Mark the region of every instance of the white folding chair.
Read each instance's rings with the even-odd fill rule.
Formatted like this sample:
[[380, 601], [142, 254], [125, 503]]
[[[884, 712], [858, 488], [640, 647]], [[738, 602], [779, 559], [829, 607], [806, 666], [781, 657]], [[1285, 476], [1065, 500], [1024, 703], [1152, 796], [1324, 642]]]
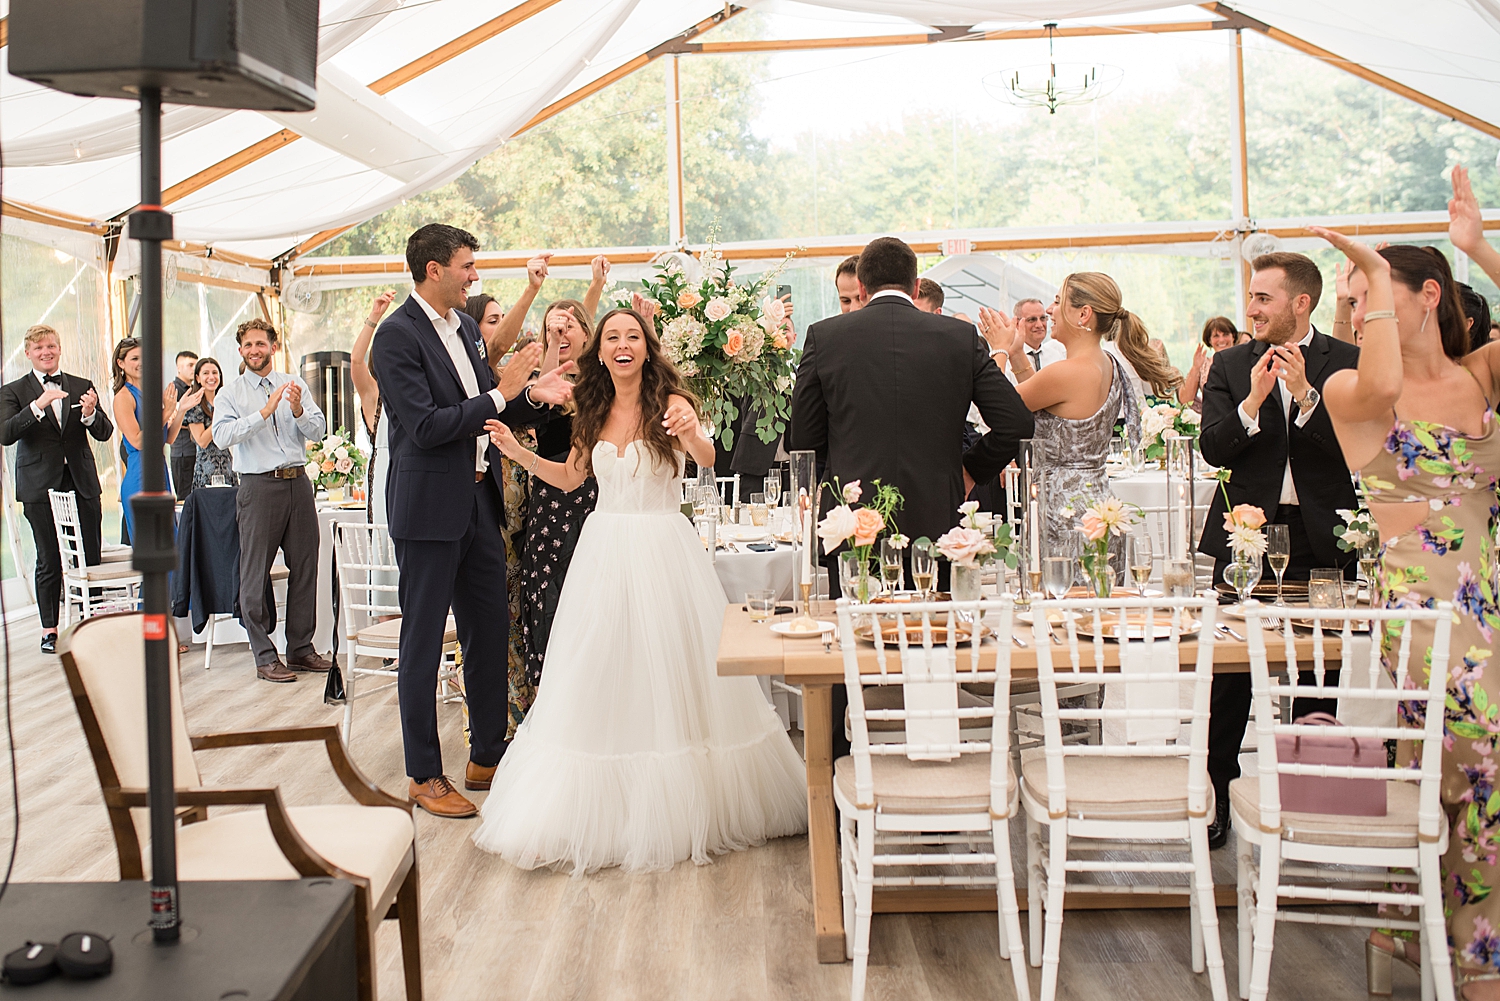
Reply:
[[[978, 622], [988, 611], [998, 612], [998, 634], [1008, 638], [1013, 620], [1011, 599], [902, 605], [907, 621], [921, 618], [920, 645], [909, 644], [906, 630], [893, 623], [889, 605], [857, 605], [841, 599], [838, 614], [852, 731], [852, 754], [835, 762], [835, 801], [840, 813], [846, 953], [854, 960], [851, 1001], [864, 998], [875, 886], [995, 886], [997, 895], [1000, 955], [1010, 961], [1017, 998], [1030, 998], [1010, 852], [1009, 819], [1016, 811], [1015, 783], [1010, 771], [1004, 726], [995, 727], [993, 704], [971, 705], [962, 700], [960, 684], [988, 684], [1008, 690], [1011, 643], [992, 643], [993, 669], [982, 670]], [[875, 639], [877, 672], [862, 675], [855, 635], [863, 627]], [[989, 875], [877, 875], [877, 870], [911, 870], [925, 867], [989, 869]], [[870, 727], [890, 723], [902, 727], [902, 740], [874, 743]], [[963, 724], [976, 720], [999, 739], [975, 739]], [[897, 643], [900, 663], [890, 661], [885, 636], [887, 627]], [[882, 698], [872, 709], [870, 695], [900, 686], [899, 698]], [[958, 635], [961, 623], [968, 625], [968, 653], [960, 657]], [[934, 643], [934, 629], [945, 631], [944, 639]]]
[[76, 622], [104, 612], [134, 611], [140, 608], [142, 576], [128, 561], [87, 566], [75, 493], [49, 490], [49, 498], [62, 562], [63, 588], [59, 626], [65, 628], [75, 621], [74, 610], [77, 609]]
[[[1044, 755], [1023, 764], [1020, 787], [1028, 825], [1028, 894], [1031, 964], [1043, 966], [1041, 1000], [1050, 1001], [1056, 996], [1065, 892], [1179, 892], [1177, 887], [1066, 882], [1069, 873], [1170, 873], [1185, 876], [1188, 882], [1192, 965], [1196, 973], [1207, 967], [1213, 998], [1228, 1001], [1206, 831], [1213, 804], [1207, 771], [1208, 715], [1212, 680], [1215, 597], [1209, 595], [1192, 598], [1089, 598], [1031, 602], [1044, 725]], [[1061, 725], [1067, 720], [1123, 723], [1124, 742], [1097, 744], [1064, 743]], [[1086, 681], [1101, 685], [1108, 694], [1103, 708], [1061, 708], [1058, 686]], [[1061, 611], [1070, 665], [1060, 669], [1054, 665], [1049, 613]], [[1191, 674], [1180, 671], [1180, 637], [1197, 628], [1197, 657]], [[1070, 852], [1123, 852], [1160, 856], [1136, 861], [1071, 857]], [[1092, 666], [1082, 664], [1079, 633], [1092, 636]], [[1192, 708], [1180, 708], [1181, 683], [1192, 682]]]
[[[345, 634], [343, 676], [346, 697], [343, 726], [345, 744], [350, 740], [355, 700], [373, 697], [397, 685], [401, 610], [399, 602], [399, 569], [387, 525], [358, 522], [336, 522], [334, 543], [341, 597], [340, 617]], [[443, 703], [464, 702], [461, 678], [454, 665], [458, 645], [455, 624], [450, 614], [444, 630], [442, 662], [438, 675], [439, 698]], [[362, 656], [390, 662], [386, 667], [357, 667], [357, 658]], [[367, 688], [360, 687], [362, 678], [384, 679], [382, 684]]]
[[[1266, 999], [1276, 921], [1417, 931], [1421, 940], [1421, 983], [1423, 1000], [1454, 998], [1439, 865], [1450, 833], [1441, 802], [1443, 724], [1452, 611], [1446, 601], [1430, 609], [1348, 610], [1298, 609], [1298, 617], [1313, 621], [1313, 685], [1299, 685], [1291, 624], [1285, 621], [1281, 632], [1287, 648], [1287, 678], [1270, 677], [1261, 624], [1264, 607], [1254, 601], [1245, 605], [1258, 749], [1258, 776], [1235, 779], [1230, 787], [1232, 821], [1238, 840], [1240, 997]], [[1283, 774], [1385, 781], [1387, 814], [1377, 817], [1285, 812], [1280, 807], [1280, 779]], [[1417, 744], [1419, 768], [1388, 767], [1383, 753], [1375, 763], [1345, 766], [1286, 763], [1278, 759], [1277, 736], [1330, 736], [1406, 741]], [[1282, 722], [1276, 706], [1283, 697], [1333, 697], [1409, 705], [1408, 717], [1424, 721], [1403, 726], [1345, 726], [1337, 728]], [[1304, 908], [1278, 910], [1280, 899], [1341, 905], [1364, 904], [1419, 909], [1419, 920], [1404, 920], [1395, 915], [1324, 914]], [[1354, 625], [1372, 621], [1374, 629], [1368, 659], [1369, 687], [1351, 686]], [[1341, 636], [1338, 685], [1325, 686], [1324, 624]], [[1415, 650], [1418, 673], [1411, 673], [1414, 623], [1433, 623], [1429, 666], [1422, 666], [1428, 651]], [[1378, 673], [1393, 672], [1395, 688], [1376, 688]], [[1417, 883], [1416, 893], [1392, 885]], [[1381, 635], [1390, 651], [1382, 663]], [[1257, 865], [1252, 847], [1261, 848]]]

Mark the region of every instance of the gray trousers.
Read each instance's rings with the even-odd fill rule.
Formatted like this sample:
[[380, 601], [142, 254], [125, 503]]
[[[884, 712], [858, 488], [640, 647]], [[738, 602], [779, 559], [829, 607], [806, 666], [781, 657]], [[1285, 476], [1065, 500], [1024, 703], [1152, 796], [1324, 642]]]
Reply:
[[319, 532], [312, 484], [304, 474], [291, 479], [279, 479], [263, 474], [241, 474], [237, 500], [237, 519], [240, 538], [240, 581], [239, 596], [242, 626], [246, 629], [257, 667], [279, 660], [270, 632], [274, 614], [273, 595], [268, 585], [269, 571], [279, 548], [283, 553], [288, 572], [285, 632], [288, 658], [301, 658], [315, 652], [312, 643], [315, 621]]

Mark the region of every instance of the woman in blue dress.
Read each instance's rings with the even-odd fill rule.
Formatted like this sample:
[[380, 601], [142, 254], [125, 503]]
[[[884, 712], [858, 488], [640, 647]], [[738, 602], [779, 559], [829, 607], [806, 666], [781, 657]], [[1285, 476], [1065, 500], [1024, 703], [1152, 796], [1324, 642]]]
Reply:
[[[121, 430], [125, 469], [120, 488], [120, 496], [123, 513], [122, 542], [127, 542], [133, 535], [133, 521], [128, 499], [141, 490], [142, 479], [140, 414], [141, 410], [141, 351], [139, 339], [126, 337], [116, 345], [111, 364], [114, 391], [113, 406], [116, 425]], [[178, 399], [173, 386], [169, 382], [163, 390], [162, 413], [169, 416], [164, 425], [164, 441], [171, 441], [180, 429], [184, 414], [198, 404], [202, 397], [202, 390], [191, 392]], [[163, 463], [165, 489], [170, 492], [172, 488], [163, 453], [158, 459]]]

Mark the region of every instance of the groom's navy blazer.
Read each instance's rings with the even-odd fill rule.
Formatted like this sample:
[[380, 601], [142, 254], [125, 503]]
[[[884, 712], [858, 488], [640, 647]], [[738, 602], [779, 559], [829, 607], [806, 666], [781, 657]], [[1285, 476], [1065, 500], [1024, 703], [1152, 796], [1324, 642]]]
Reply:
[[[461, 538], [469, 523], [474, 500], [476, 436], [485, 435], [484, 423], [498, 415], [489, 392], [498, 382], [483, 355], [483, 344], [476, 321], [459, 310], [460, 336], [476, 377], [479, 395], [468, 399], [452, 359], [414, 294], [382, 322], [373, 343], [373, 370], [379, 386], [382, 412], [388, 423], [390, 465], [386, 490], [390, 533], [393, 539], [420, 541], [453, 541]], [[522, 396], [509, 400], [498, 418], [511, 427], [528, 426], [546, 418], [547, 406], [530, 407]], [[486, 443], [490, 474], [503, 496], [498, 448]]]

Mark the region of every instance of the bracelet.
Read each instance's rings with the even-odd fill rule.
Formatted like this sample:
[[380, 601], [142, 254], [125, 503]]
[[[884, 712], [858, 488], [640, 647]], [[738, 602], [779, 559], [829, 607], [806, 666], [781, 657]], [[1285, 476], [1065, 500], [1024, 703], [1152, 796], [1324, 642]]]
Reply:
[[1340, 324], [1347, 325], [1352, 325], [1350, 320], [1346, 319], [1336, 319], [1333, 321], [1335, 326]]
[[995, 349], [988, 353], [992, 359], [996, 354], [1004, 354], [1008, 359], [1009, 355], [1008, 350], [1004, 349]]
[[378, 325], [376, 321], [373, 321], [367, 318], [364, 322], [365, 326], [373, 328]]
[[532, 474], [540, 458], [539, 453], [533, 453], [533, 461], [527, 471], [529, 476]]
[[1389, 319], [1396, 319], [1396, 313], [1392, 308], [1386, 310], [1370, 311], [1366, 313], [1364, 318], [1366, 322], [1374, 320]]

